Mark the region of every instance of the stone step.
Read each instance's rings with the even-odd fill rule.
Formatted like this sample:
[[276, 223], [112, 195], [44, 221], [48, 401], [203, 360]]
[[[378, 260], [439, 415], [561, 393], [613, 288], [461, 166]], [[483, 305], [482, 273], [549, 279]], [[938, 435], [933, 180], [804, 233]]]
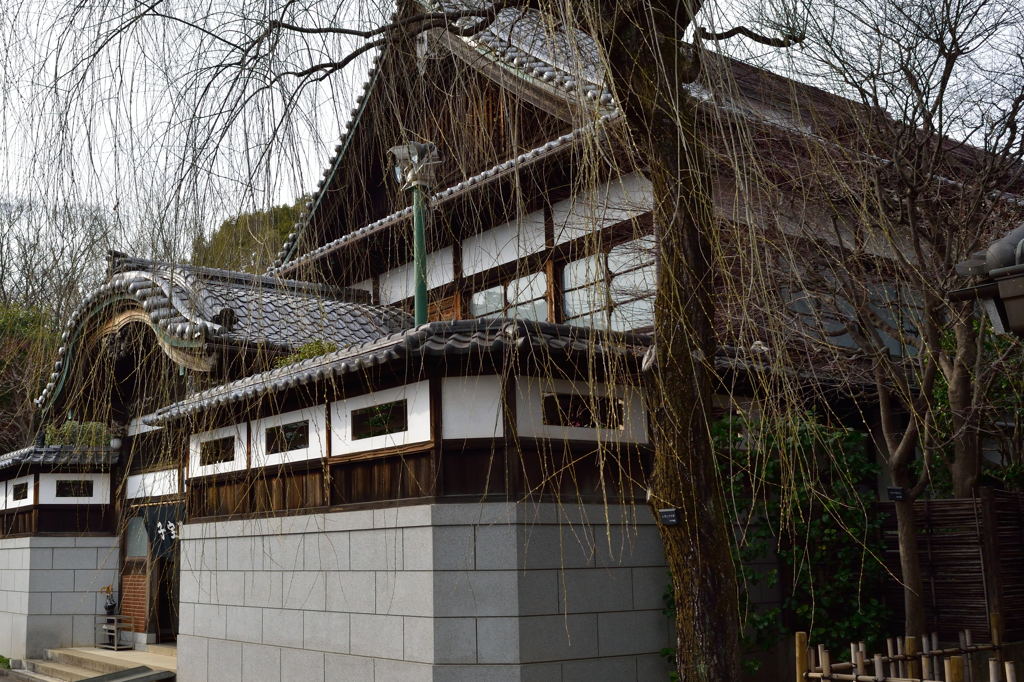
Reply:
[[114, 651], [87, 647], [70, 648], [47, 650], [47, 659], [61, 663], [78, 666], [94, 671], [94, 675], [119, 672], [145, 666], [160, 671], [176, 671], [176, 656], [158, 654], [133, 650]]
[[168, 656], [176, 657], [176, 644], [150, 644], [146, 646], [146, 652], [149, 653]]
[[6, 678], [20, 682], [64, 682], [60, 679], [23, 669], [12, 669], [4, 672]]
[[29, 659], [24, 661], [25, 668], [29, 671], [35, 673], [65, 682], [78, 682], [96, 676], [96, 671], [76, 665], [55, 662], [50, 660]]
[[134, 667], [134, 664], [121, 662], [99, 654], [94, 654], [82, 649], [54, 649], [46, 651], [46, 658], [50, 661], [60, 664], [82, 668], [89, 671], [92, 677], [103, 673], [116, 672]]

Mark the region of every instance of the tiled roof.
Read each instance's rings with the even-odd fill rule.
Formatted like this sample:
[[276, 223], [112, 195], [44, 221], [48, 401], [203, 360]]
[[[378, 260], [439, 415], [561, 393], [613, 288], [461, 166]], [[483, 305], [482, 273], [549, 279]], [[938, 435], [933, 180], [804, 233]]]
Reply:
[[[482, 57], [503, 66], [519, 76], [542, 86], [548, 86], [574, 100], [593, 102], [597, 107], [596, 116], [607, 115], [616, 111], [611, 93], [606, 87], [596, 45], [590, 37], [581, 31], [554, 25], [534, 9], [504, 8], [487, 28], [470, 37], [450, 37], [463, 43]], [[295, 225], [267, 273], [278, 272], [292, 260], [300, 236], [340, 163], [379, 72], [376, 60], [368, 80], [331, 159], [315, 192], [307, 204], [307, 211]], [[475, 6], [463, 0], [436, 2], [427, 0], [422, 3], [433, 10], [456, 10]], [[391, 220], [396, 216], [388, 216], [377, 223]], [[362, 234], [371, 226], [356, 230]], [[539, 152], [540, 148], [527, 153]], [[459, 21], [474, 21], [468, 18]]]
[[76, 466], [89, 465], [105, 468], [117, 462], [119, 455], [118, 451], [110, 448], [69, 446], [41, 446], [35, 445], [0, 455], [0, 469], [33, 465], [41, 465], [56, 468], [64, 466]]
[[540, 356], [566, 356], [578, 354], [601, 355], [627, 355], [639, 358], [650, 345], [650, 336], [642, 334], [598, 331], [568, 325], [505, 319], [477, 319], [451, 322], [434, 322], [371, 342], [302, 361], [198, 392], [181, 401], [162, 408], [143, 418], [145, 424], [156, 425], [193, 415], [204, 410], [240, 401], [260, 398], [281, 391], [389, 363], [430, 357], [445, 358], [467, 355], [498, 355], [510, 352]]
[[956, 265], [957, 273], [962, 276], [983, 275], [989, 277], [1000, 274], [1001, 269], [1024, 264], [1024, 224], [1012, 230], [1007, 234], [989, 245], [986, 250], [974, 253], [966, 260]]
[[120, 301], [145, 311], [151, 327], [162, 337], [177, 346], [200, 349], [209, 343], [232, 345], [258, 345], [284, 351], [318, 340], [333, 342], [340, 347], [368, 342], [411, 326], [411, 318], [400, 310], [350, 300], [365, 296], [364, 292], [337, 289], [314, 284], [214, 269], [131, 258], [122, 254], [112, 254], [109, 280], [89, 294], [68, 320], [53, 372], [36, 404], [42, 406], [51, 396], [66, 369], [65, 357], [71, 349], [84, 322], [111, 302]]
[[339, 142], [334, 149], [334, 155], [330, 158], [317, 188], [305, 206], [305, 211], [299, 215], [299, 221], [295, 223], [269, 270], [270, 272], [287, 261], [298, 243], [298, 239], [308, 220], [323, 198], [323, 191], [330, 183], [338, 168], [351, 140], [351, 135], [362, 115], [370, 93], [378, 79], [380, 57], [379, 53], [373, 60], [368, 77], [363, 86], [363, 92], [356, 98], [356, 105], [352, 110]]
[[[612, 112], [601, 117], [598, 121], [581, 127], [547, 142], [542, 145], [487, 169], [431, 196], [428, 201], [431, 206], [435, 208], [471, 189], [504, 174], [521, 169], [592, 134], [601, 133], [604, 126], [618, 117], [618, 112]], [[268, 274], [273, 275], [317, 259], [325, 254], [333, 251], [348, 243], [365, 237], [369, 234], [388, 227], [411, 216], [412, 208], [406, 207], [355, 230], [305, 253], [296, 259], [269, 269]]]

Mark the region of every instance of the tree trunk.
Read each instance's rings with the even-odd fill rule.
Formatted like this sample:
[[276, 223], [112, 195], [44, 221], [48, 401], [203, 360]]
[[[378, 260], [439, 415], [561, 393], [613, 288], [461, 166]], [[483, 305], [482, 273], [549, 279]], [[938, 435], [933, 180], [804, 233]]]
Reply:
[[924, 609], [923, 588], [917, 539], [917, 530], [914, 514], [914, 501], [895, 501], [897, 523], [901, 573], [903, 584], [905, 616], [905, 634], [918, 636], [924, 633], [926, 628]]
[[709, 428], [716, 343], [714, 332], [714, 292], [715, 270], [712, 246], [715, 229], [707, 155], [697, 129], [697, 102], [684, 88], [700, 71], [696, 53], [684, 54], [678, 38], [682, 33], [676, 7], [619, 21], [606, 42], [616, 92], [634, 138], [649, 169], [654, 195], [653, 216], [658, 245], [658, 277], [655, 304], [655, 366], [647, 388], [656, 450], [650, 485], [651, 507], [680, 509], [680, 525], [659, 525], [672, 582], [676, 611], [677, 663], [681, 680], [707, 682], [739, 679], [739, 616], [737, 588], [723, 498]]
[[981, 443], [978, 420], [973, 403], [977, 384], [972, 374], [976, 360], [977, 334], [972, 327], [972, 319], [966, 311], [961, 314], [961, 322], [955, 323], [956, 350], [952, 374], [948, 379], [948, 398], [951, 421], [953, 445], [953, 461], [949, 464], [954, 494], [957, 498], [969, 498], [974, 497], [981, 469]]

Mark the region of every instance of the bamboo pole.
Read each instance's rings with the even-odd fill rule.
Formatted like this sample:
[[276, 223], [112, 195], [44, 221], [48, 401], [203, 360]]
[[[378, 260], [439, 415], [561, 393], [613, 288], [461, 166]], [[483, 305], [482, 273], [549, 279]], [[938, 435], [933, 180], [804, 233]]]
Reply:
[[995, 658], [988, 658], [989, 668], [989, 682], [1001, 682], [1002, 678], [1001, 671], [1001, 667], [998, 660]]
[[905, 662], [902, 658], [904, 654], [904, 640], [900, 637], [895, 638], [896, 646], [896, 652], [898, 656], [897, 669], [897, 675], [900, 677], [906, 677], [906, 667]]
[[973, 643], [972, 634], [970, 629], [965, 629], [964, 632], [965, 645], [964, 647], [967, 651], [965, 658], [965, 676], [968, 682], [973, 682], [973, 658], [971, 650]]
[[945, 662], [946, 682], [964, 682], [964, 660], [962, 656], [950, 656]]
[[1011, 661], [1008, 661], [1004, 663], [1006, 682], [1017, 682], [1017, 678], [1015, 666], [1015, 663]]
[[920, 663], [918, 659], [919, 651], [918, 640], [917, 636], [910, 635], [906, 636], [904, 648], [905, 654], [909, 659], [906, 666], [906, 677], [912, 678], [921, 676], [921, 670]]
[[875, 654], [873, 659], [874, 667], [874, 671], [875, 677], [880, 679], [884, 677], [884, 666], [881, 654]]
[[810, 671], [808, 659], [807, 632], [797, 632], [795, 635], [796, 675], [796, 682], [802, 682], [806, 679], [804, 674]]
[[820, 656], [821, 668], [823, 675], [831, 675], [831, 667], [830, 654], [828, 650], [823, 647], [819, 650]]

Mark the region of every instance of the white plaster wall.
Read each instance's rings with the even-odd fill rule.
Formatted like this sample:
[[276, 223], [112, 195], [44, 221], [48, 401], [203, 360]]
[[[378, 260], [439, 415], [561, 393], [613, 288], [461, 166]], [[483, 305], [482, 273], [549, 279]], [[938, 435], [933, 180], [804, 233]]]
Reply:
[[653, 191], [651, 183], [641, 174], [636, 171], [556, 203], [552, 207], [555, 243], [559, 244], [593, 234], [595, 230], [611, 226], [628, 219], [637, 217], [651, 210], [653, 206]]
[[465, 240], [462, 245], [462, 269], [464, 275], [472, 275], [506, 263], [512, 262], [528, 255], [541, 251], [545, 248], [545, 228], [543, 211], [537, 211], [522, 217], [519, 221], [506, 223], [473, 236]]
[[[39, 504], [110, 504], [110, 474], [68, 473], [44, 473], [39, 475]], [[93, 494], [88, 497], [57, 497], [56, 492], [56, 483], [60, 480], [89, 480], [93, 482]]]
[[374, 287], [372, 278], [368, 278], [368, 279], [358, 282], [349, 285], [349, 288], [358, 289], [366, 291], [371, 294], [371, 298], [372, 296]]
[[[561, 439], [613, 442], [648, 443], [647, 418], [641, 395], [636, 388], [630, 386], [591, 384], [584, 382], [525, 376], [516, 378], [516, 416], [517, 432], [521, 436]], [[543, 423], [543, 396], [547, 393], [567, 393], [581, 395], [613, 396], [624, 401], [625, 416], [623, 429], [600, 429], [547, 425]]]
[[[189, 445], [189, 456], [188, 477], [204, 476], [241, 470], [246, 468], [246, 424], [236, 424], [201, 433], [191, 435]], [[214, 440], [233, 435], [235, 448], [233, 460], [204, 466], [200, 465], [200, 443], [205, 441]]]
[[503, 398], [501, 377], [496, 375], [488, 376], [481, 375], [466, 377], [445, 377], [442, 383], [442, 437], [447, 439], [460, 438], [485, 438], [500, 437], [504, 435]]
[[668, 679], [659, 650], [669, 644], [669, 620], [660, 612], [668, 577], [656, 528], [646, 507], [621, 506], [488, 503], [428, 505], [186, 525], [182, 534], [180, 626], [177, 673], [179, 682], [352, 680], [380, 682], [613, 679], [622, 682]]
[[44, 649], [94, 645], [96, 616], [102, 614], [105, 596], [98, 591], [106, 585], [117, 585], [118, 541], [116, 537], [83, 536], [79, 537], [32, 537], [0, 539], [0, 654], [17, 659], [42, 657]]
[[128, 499], [163, 496], [179, 493], [179, 473], [177, 469], [169, 469], [128, 476], [126, 480], [125, 494]]
[[[379, 285], [379, 292], [381, 304], [389, 304], [406, 299], [414, 295], [414, 264], [411, 262], [380, 274]], [[454, 270], [453, 251], [452, 246], [427, 254], [426, 265], [427, 290], [439, 287], [454, 281]]]
[[[331, 403], [331, 424], [332, 456], [341, 455], [424, 442], [431, 440], [429, 385], [428, 380], [369, 393]], [[352, 440], [351, 423], [351, 413], [356, 410], [403, 399], [407, 400], [407, 431], [400, 432], [356, 440]]]
[[[324, 457], [326, 450], [326, 409], [324, 404], [281, 414], [270, 416], [253, 422], [251, 426], [253, 441], [251, 449], [253, 467], [269, 466]], [[309, 447], [278, 453], [266, 454], [266, 429], [302, 420], [309, 420]]]
[[[21, 507], [30, 506], [36, 503], [35, 479], [35, 475], [28, 475], [8, 480], [6, 488], [6, 500], [5, 509], [13, 509]], [[21, 483], [28, 483], [28, 495], [26, 499], [20, 500], [13, 500], [14, 486]]]

